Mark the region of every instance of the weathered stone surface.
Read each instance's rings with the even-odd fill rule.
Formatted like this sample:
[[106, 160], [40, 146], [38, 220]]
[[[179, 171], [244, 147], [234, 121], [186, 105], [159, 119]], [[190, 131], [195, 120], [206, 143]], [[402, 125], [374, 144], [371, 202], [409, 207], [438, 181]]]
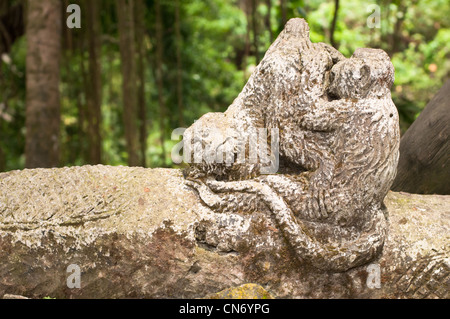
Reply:
[[[414, 195], [390, 192], [385, 200], [388, 211], [388, 234], [381, 257], [373, 262], [381, 266], [381, 289], [370, 289], [366, 284], [368, 273], [366, 265], [340, 273], [331, 273], [300, 265], [293, 256], [270, 215], [254, 214], [244, 216], [222, 215], [204, 207], [193, 190], [187, 187], [180, 171], [173, 169], [152, 169], [99, 166], [26, 170], [0, 174], [0, 295], [13, 294], [34, 298], [52, 297], [61, 298], [198, 298], [250, 282], [262, 285], [274, 298], [419, 298], [424, 297], [449, 298], [449, 228], [450, 196]], [[81, 289], [67, 287], [67, 266], [77, 264], [81, 270]], [[210, 242], [216, 237], [217, 245], [228, 237], [233, 238], [235, 250], [226, 252], [204, 242], [207, 236]], [[220, 233], [205, 233], [205, 225], [217, 224]]]

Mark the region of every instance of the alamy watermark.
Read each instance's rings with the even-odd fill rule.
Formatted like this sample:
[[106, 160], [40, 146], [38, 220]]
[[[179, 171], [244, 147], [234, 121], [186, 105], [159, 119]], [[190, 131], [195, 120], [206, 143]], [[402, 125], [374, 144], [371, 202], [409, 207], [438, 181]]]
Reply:
[[377, 289], [381, 288], [381, 272], [380, 265], [376, 264], [369, 264], [366, 269], [368, 273], [368, 274], [366, 282], [367, 287], [371, 289]]
[[73, 288], [81, 288], [81, 271], [80, 267], [76, 264], [71, 264], [67, 267], [66, 272], [71, 274], [66, 278], [66, 281], [67, 287], [72, 289]]
[[69, 6], [68, 4], [66, 11], [67, 13], [71, 13], [67, 18], [66, 23], [67, 27], [71, 29], [76, 28], [81, 28], [81, 9], [79, 5], [75, 4], [70, 4]]
[[375, 4], [372, 4], [367, 7], [367, 12], [370, 13], [371, 13], [367, 19], [366, 21], [369, 28], [380, 28], [380, 6], [379, 6]]
[[212, 164], [222, 163], [228, 166], [235, 164], [256, 164], [260, 165], [260, 174], [274, 174], [278, 171], [279, 165], [279, 132], [277, 128], [249, 128], [245, 130], [245, 133], [241, 133], [236, 130], [229, 128], [224, 132], [217, 128], [204, 128], [197, 126], [186, 134], [186, 128], [177, 128], [172, 132], [171, 139], [176, 140], [183, 136], [182, 140], [173, 147], [171, 154], [172, 161], [176, 164], [184, 163], [197, 163]]

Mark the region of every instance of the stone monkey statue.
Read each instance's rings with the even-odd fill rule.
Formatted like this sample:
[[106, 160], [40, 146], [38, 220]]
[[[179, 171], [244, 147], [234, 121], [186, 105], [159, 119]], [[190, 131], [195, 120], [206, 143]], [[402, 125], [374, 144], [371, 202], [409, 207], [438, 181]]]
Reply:
[[[333, 48], [323, 43], [311, 43], [309, 36], [309, 27], [303, 19], [291, 19], [286, 25], [284, 30], [270, 47], [239, 95], [224, 113], [209, 113], [204, 115], [184, 132], [183, 139], [186, 145], [193, 142], [193, 153], [201, 153], [202, 149], [211, 149], [215, 151], [231, 140], [249, 141], [251, 129], [266, 128], [270, 134], [270, 129], [284, 127], [280, 132], [280, 157], [294, 159], [296, 172], [301, 165], [305, 169], [312, 170], [316, 168], [313, 162], [303, 150], [290, 142], [299, 131], [298, 125], [292, 121], [291, 117], [299, 117], [299, 113], [306, 112], [320, 100], [328, 100], [326, 89], [328, 84], [330, 71], [333, 65], [345, 57]], [[210, 175], [214, 175], [216, 179], [229, 180], [239, 180], [257, 176], [261, 173], [262, 163], [249, 163], [247, 146], [245, 162], [228, 165], [214, 161], [208, 162], [204, 160], [197, 164], [191, 157], [191, 165], [185, 172], [186, 176], [198, 179]], [[229, 145], [235, 154], [239, 152], [242, 145]], [[288, 170], [290, 163], [281, 162], [281, 171]]]
[[[281, 43], [289, 47], [290, 42], [275, 41], [247, 85], [240, 95], [241, 104], [234, 104], [222, 115], [207, 115], [204, 119], [214, 119], [223, 129], [235, 125], [244, 132], [253, 124], [280, 128], [280, 150], [281, 174], [258, 176], [258, 163], [246, 167], [244, 163], [234, 167], [221, 164], [210, 166], [196, 166], [187, 172], [188, 184], [197, 189], [205, 204], [220, 212], [240, 210], [269, 209], [298, 257], [311, 263], [318, 268], [342, 271], [374, 259], [384, 243], [386, 221], [383, 213], [382, 202], [395, 176], [399, 141], [398, 114], [390, 96], [390, 90], [393, 80], [393, 67], [386, 53], [380, 50], [358, 49], [350, 59], [346, 59], [324, 45], [313, 45], [305, 39], [305, 21], [298, 19], [289, 21], [285, 31], [301, 33], [300, 58], [297, 51], [275, 47]], [[271, 85], [255, 84], [259, 73], [276, 75], [282, 79], [278, 85], [269, 77]], [[245, 98], [248, 94], [251, 101], [266, 101], [251, 108]], [[222, 175], [230, 174], [233, 181], [226, 182], [224, 178], [216, 179]], [[277, 63], [277, 56], [271, 56], [275, 52], [282, 56], [283, 63]], [[257, 92], [264, 92], [268, 97], [256, 99]], [[228, 117], [228, 113], [241, 114], [239, 118]], [[251, 87], [254, 93], [249, 95], [247, 86]], [[248, 108], [257, 112], [243, 112]], [[269, 55], [271, 63], [264, 62]], [[294, 60], [285, 57], [290, 54]], [[269, 70], [263, 71], [265, 65]]]

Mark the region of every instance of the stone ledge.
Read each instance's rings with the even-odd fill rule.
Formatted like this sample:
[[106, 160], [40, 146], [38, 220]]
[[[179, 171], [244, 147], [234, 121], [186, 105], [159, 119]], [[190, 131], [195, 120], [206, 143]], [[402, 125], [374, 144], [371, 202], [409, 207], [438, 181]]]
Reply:
[[[436, 195], [420, 195], [390, 192], [385, 200], [389, 213], [389, 234], [381, 256], [375, 262], [381, 269], [380, 288], [367, 287], [367, 266], [358, 267], [343, 273], [322, 272], [301, 264], [292, 257], [274, 223], [266, 216], [256, 214], [233, 222], [208, 210], [201, 204], [192, 190], [185, 186], [181, 171], [173, 169], [146, 169], [134, 167], [115, 167], [99, 165], [67, 168], [14, 171], [0, 174], [0, 296], [11, 294], [35, 298], [53, 297], [60, 298], [200, 298], [250, 282], [261, 285], [275, 298], [449, 298], [448, 283], [450, 279], [449, 236], [450, 196]], [[238, 250], [224, 253], [199, 241], [198, 226], [201, 222], [218, 222], [232, 234], [238, 235]], [[77, 264], [81, 271], [81, 288], [69, 288], [67, 266]]]

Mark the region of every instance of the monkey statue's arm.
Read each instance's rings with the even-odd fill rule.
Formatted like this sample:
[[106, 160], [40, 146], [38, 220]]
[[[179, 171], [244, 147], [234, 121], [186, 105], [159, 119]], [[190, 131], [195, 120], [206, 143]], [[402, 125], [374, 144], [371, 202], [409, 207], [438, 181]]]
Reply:
[[354, 102], [350, 100], [335, 100], [323, 103], [313, 108], [301, 116], [299, 122], [300, 128], [311, 131], [330, 132], [336, 130], [345, 120], [348, 116], [354, 104]]
[[240, 182], [218, 182], [214, 184], [216, 181], [208, 177], [206, 184], [202, 180], [190, 179], [186, 180], [185, 183], [195, 189], [203, 203], [210, 208], [219, 213], [234, 213], [238, 212], [245, 213], [251, 213], [264, 210], [264, 204], [259, 195], [257, 190], [258, 188], [258, 181], [249, 180], [242, 183]]
[[205, 182], [210, 188], [217, 192], [234, 191], [240, 191], [257, 195], [268, 207], [291, 247], [298, 258], [309, 262], [318, 268], [325, 269], [332, 269], [336, 271], [344, 271], [355, 266], [372, 259], [378, 253], [384, 242], [386, 221], [382, 211], [374, 209], [373, 221], [369, 229], [365, 229], [356, 240], [325, 244], [312, 237], [302, 221], [293, 212], [282, 197], [268, 185], [255, 180], [223, 182], [210, 179]]

